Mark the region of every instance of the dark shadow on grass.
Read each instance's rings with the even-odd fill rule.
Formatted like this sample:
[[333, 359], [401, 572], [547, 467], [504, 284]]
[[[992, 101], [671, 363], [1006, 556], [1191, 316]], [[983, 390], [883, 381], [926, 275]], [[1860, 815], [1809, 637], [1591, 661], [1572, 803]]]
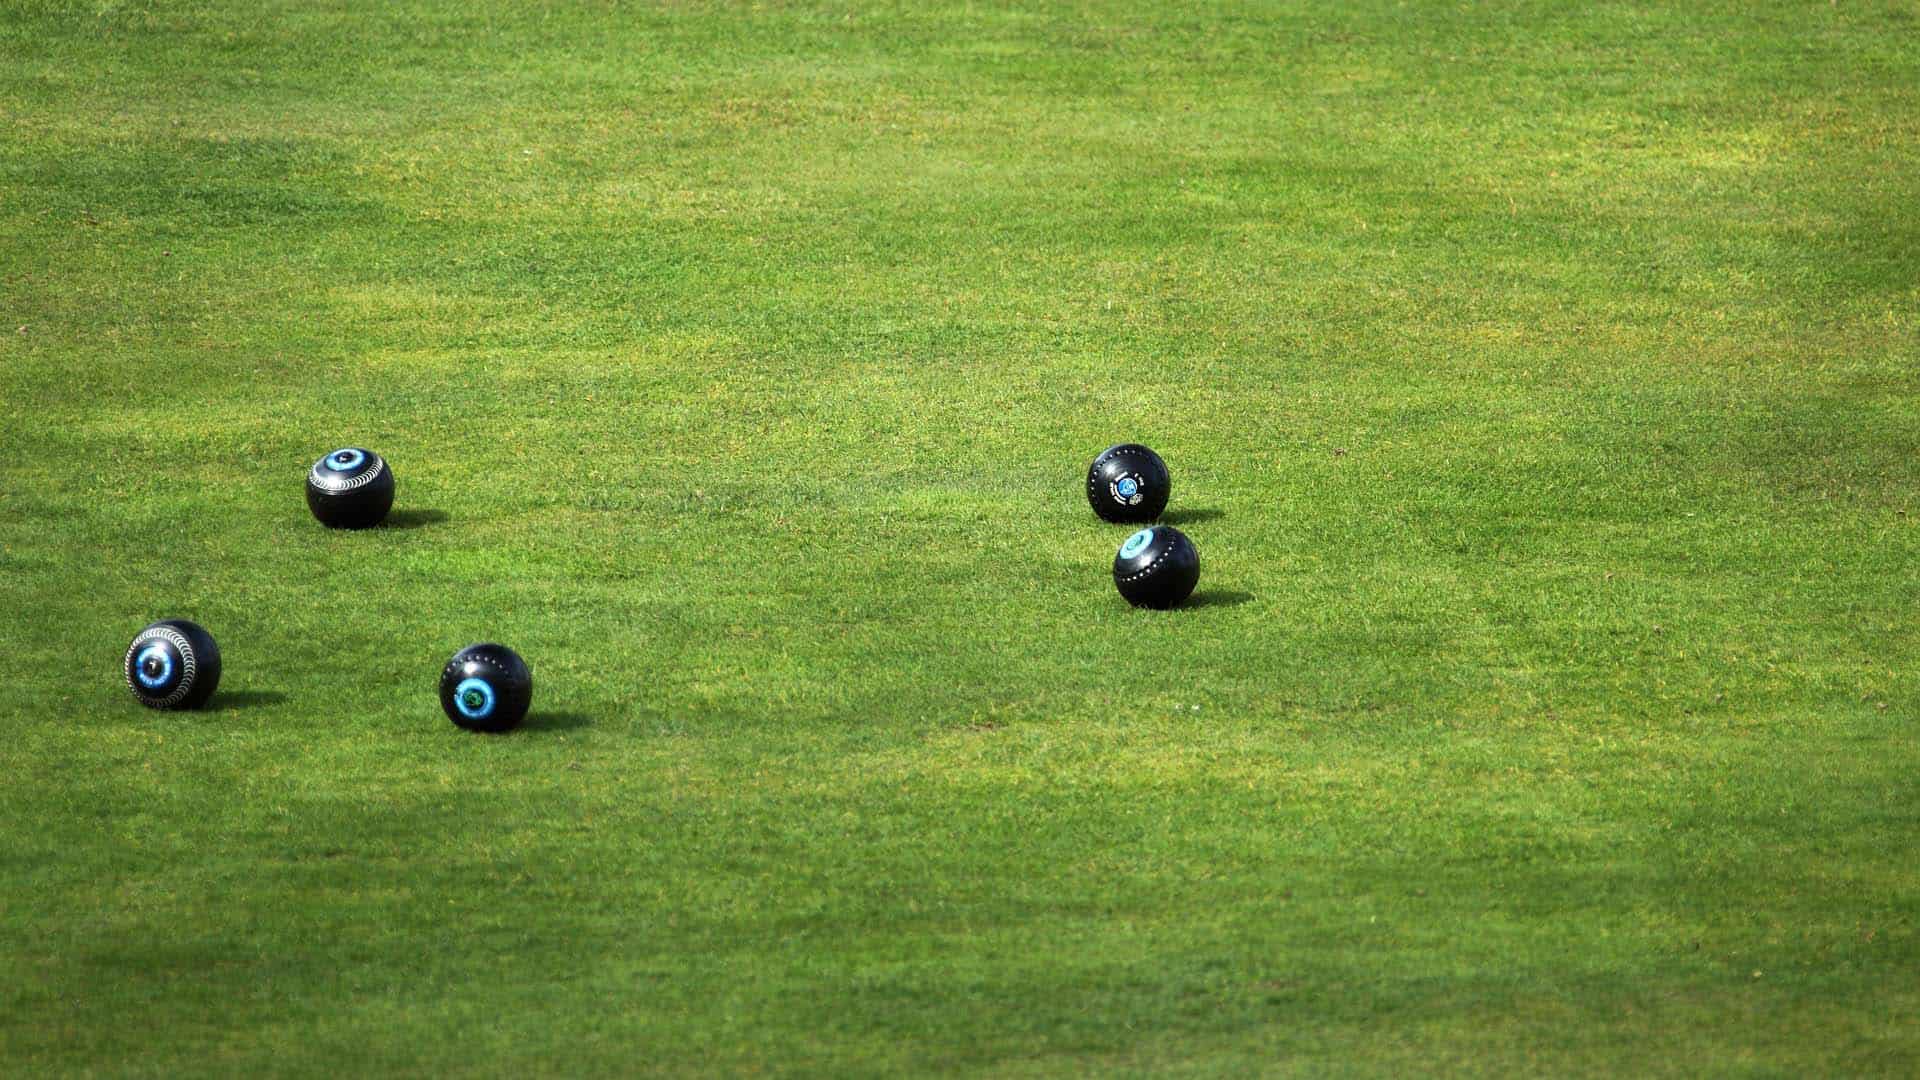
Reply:
[[566, 730], [586, 727], [594, 723], [593, 718], [584, 713], [564, 711], [543, 711], [529, 714], [522, 722], [520, 729], [530, 731], [555, 730]]
[[395, 529], [412, 529], [447, 522], [450, 516], [444, 511], [436, 509], [404, 509], [390, 512], [382, 524], [382, 528]]
[[1252, 601], [1255, 597], [1250, 593], [1242, 591], [1222, 590], [1202, 590], [1192, 595], [1183, 606], [1189, 608], [1225, 607], [1236, 606]]
[[1162, 514], [1159, 520], [1163, 523], [1176, 526], [1187, 525], [1215, 520], [1225, 516], [1224, 512], [1218, 508], [1203, 507], [1177, 510]]
[[208, 702], [207, 708], [214, 710], [239, 709], [278, 704], [287, 700], [287, 694], [277, 691], [255, 690], [218, 690]]

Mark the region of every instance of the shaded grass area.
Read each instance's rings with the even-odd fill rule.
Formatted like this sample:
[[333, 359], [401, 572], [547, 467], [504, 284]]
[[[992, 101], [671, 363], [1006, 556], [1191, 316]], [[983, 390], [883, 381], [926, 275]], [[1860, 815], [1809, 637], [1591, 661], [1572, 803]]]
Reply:
[[[1907, 1073], [1915, 1066], [1914, 795], [1920, 474], [1919, 56], [1912, 5], [1264, 6], [495, 8], [418, 2], [377, 15], [329, 5], [13, 4], [0, 24], [0, 554], [9, 738], [0, 744], [0, 1062], [24, 1071], [826, 1072]], [[1120, 535], [1086, 513], [1078, 477], [1100, 447], [1135, 438], [1174, 467], [1173, 517], [1204, 553], [1200, 603], [1166, 614], [1127, 611], [1106, 579]], [[205, 713], [162, 717], [131, 705], [114, 668], [130, 634], [157, 616], [195, 617], [221, 639], [227, 680]], [[432, 683], [452, 650], [482, 638], [514, 644], [536, 672], [535, 716], [511, 739], [464, 738], [439, 716]], [[401, 486], [389, 528], [348, 536], [317, 529], [294, 492], [311, 460], [346, 442], [387, 454]]]

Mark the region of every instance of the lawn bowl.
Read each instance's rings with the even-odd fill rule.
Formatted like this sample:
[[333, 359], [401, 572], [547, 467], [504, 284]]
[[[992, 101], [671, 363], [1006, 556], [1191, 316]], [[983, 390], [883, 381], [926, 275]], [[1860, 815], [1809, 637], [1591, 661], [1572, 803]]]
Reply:
[[1198, 550], [1183, 533], [1171, 526], [1157, 525], [1136, 531], [1120, 546], [1113, 564], [1113, 580], [1120, 594], [1133, 606], [1164, 609], [1176, 606], [1188, 598], [1196, 586], [1200, 570]]
[[529, 668], [514, 650], [499, 644], [483, 643], [467, 647], [454, 655], [443, 670], [439, 686], [439, 695], [443, 710], [453, 723], [468, 730], [495, 733], [508, 731], [519, 725], [526, 715], [531, 700], [532, 682]]
[[361, 529], [377, 525], [385, 519], [393, 503], [395, 486], [393, 472], [381, 456], [365, 448], [349, 447], [333, 451], [315, 462], [307, 475], [306, 494], [309, 507], [315, 518], [330, 528]]
[[142, 704], [155, 709], [194, 709], [205, 703], [217, 689], [221, 672], [221, 654], [212, 636], [198, 624], [181, 618], [151, 623], [138, 634], [128, 648], [122, 664], [127, 687]]
[[1126, 443], [1110, 447], [1095, 458], [1087, 472], [1086, 491], [1090, 506], [1100, 518], [1113, 523], [1144, 523], [1156, 520], [1165, 509], [1170, 495], [1170, 478], [1166, 465], [1154, 451], [1140, 444]]

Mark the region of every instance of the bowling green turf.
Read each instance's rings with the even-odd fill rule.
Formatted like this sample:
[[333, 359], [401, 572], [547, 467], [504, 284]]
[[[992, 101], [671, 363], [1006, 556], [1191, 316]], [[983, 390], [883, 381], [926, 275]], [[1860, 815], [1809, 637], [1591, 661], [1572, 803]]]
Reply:
[[[1920, 1060], [1920, 12], [1911, 0], [1787, 3], [747, 4], [8, 1], [0, 23], [0, 1075], [1914, 1075]], [[1124, 530], [1092, 518], [1080, 482], [1089, 458], [1124, 439], [1158, 448], [1205, 569], [1194, 603], [1170, 614], [1128, 610], [1107, 577]], [[145, 622], [192, 617], [219, 637], [226, 676], [206, 711], [168, 716], [138, 708], [120, 681], [121, 650]], [[535, 714], [511, 737], [464, 735], [440, 715], [434, 680], [454, 649], [491, 638], [520, 649], [536, 675]], [[386, 453], [400, 482], [390, 527], [348, 535], [317, 527], [300, 496], [309, 463], [349, 443]]]

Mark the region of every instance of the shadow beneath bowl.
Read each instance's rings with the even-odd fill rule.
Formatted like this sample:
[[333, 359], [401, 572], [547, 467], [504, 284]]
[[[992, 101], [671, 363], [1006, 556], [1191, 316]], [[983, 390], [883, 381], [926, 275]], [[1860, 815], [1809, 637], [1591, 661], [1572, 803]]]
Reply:
[[1177, 510], [1163, 513], [1159, 519], [1161, 523], [1177, 526], [1186, 525], [1216, 520], [1225, 516], [1224, 512], [1217, 508], [1204, 507]]
[[537, 731], [542, 730], [564, 730], [588, 727], [593, 723], [593, 718], [584, 713], [564, 711], [542, 711], [530, 713], [519, 726], [521, 730]]
[[288, 696], [284, 692], [261, 690], [217, 690], [204, 707], [209, 710], [240, 709], [284, 703]]
[[1254, 594], [1242, 591], [1220, 590], [1202, 590], [1192, 595], [1182, 606], [1188, 608], [1223, 607], [1237, 606], [1255, 600]]
[[435, 509], [404, 509], [390, 512], [380, 527], [390, 529], [412, 529], [446, 522], [450, 518], [446, 512]]

